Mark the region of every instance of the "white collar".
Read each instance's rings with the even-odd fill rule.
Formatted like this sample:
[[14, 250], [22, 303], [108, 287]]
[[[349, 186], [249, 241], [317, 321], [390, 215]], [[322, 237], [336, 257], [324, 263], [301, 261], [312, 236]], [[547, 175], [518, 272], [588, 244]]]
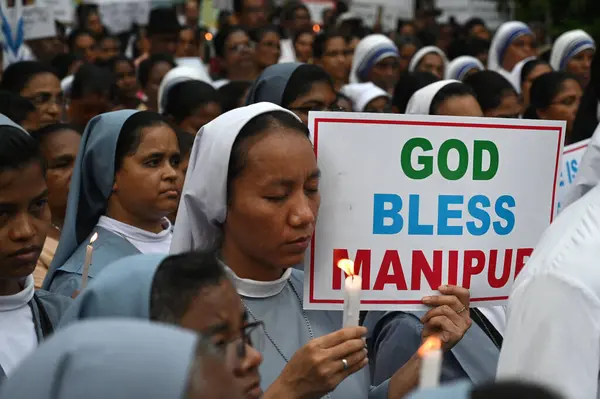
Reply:
[[272, 281], [259, 281], [241, 278], [236, 275], [235, 272], [222, 262], [221, 262], [228, 273], [240, 296], [252, 298], [266, 298], [278, 295], [285, 287], [292, 273], [292, 268], [288, 268], [279, 279]]
[[164, 217], [165, 224], [166, 226], [164, 230], [158, 233], [150, 232], [127, 224], [106, 216], [100, 216], [97, 226], [101, 227], [118, 235], [140, 241], [151, 242], [161, 241], [171, 234], [172, 227], [168, 219]]
[[4, 296], [0, 296], [0, 311], [11, 311], [22, 307], [28, 304], [33, 297], [34, 293], [34, 279], [32, 275], [29, 275], [25, 280], [23, 290], [13, 295]]

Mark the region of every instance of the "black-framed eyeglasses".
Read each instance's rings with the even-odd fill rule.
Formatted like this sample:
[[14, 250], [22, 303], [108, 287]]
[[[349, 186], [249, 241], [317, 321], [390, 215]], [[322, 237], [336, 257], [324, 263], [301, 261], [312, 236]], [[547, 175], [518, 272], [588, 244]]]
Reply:
[[308, 115], [309, 111], [321, 111], [336, 112], [340, 112], [345, 111], [338, 104], [334, 103], [328, 107], [320, 106], [315, 106], [299, 107], [289, 108], [294, 112], [296, 112]]
[[229, 341], [223, 342], [215, 345], [219, 351], [222, 355], [226, 356], [230, 348], [233, 348], [238, 359], [242, 359], [246, 357], [246, 352], [247, 346], [255, 348], [255, 343], [252, 338], [252, 334], [258, 329], [262, 329], [264, 326], [264, 322], [260, 321], [256, 321], [248, 324], [241, 328], [240, 332], [240, 336]]
[[252, 50], [256, 47], [254, 42], [249, 42], [247, 43], [242, 43], [231, 46], [228, 47], [228, 50], [232, 52], [239, 53], [245, 50]]
[[41, 92], [33, 96], [24, 97], [36, 106], [40, 106], [45, 105], [52, 102], [58, 106], [62, 106], [64, 101], [64, 97], [63, 93], [61, 93], [54, 95], [48, 92]]

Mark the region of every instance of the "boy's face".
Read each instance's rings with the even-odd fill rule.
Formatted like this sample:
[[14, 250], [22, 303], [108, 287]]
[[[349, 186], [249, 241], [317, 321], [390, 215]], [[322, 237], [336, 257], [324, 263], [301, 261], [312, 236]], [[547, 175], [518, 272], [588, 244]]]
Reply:
[[50, 212], [47, 200], [48, 194], [45, 179], [42, 168], [39, 162], [33, 161], [20, 169], [0, 171], [0, 280], [23, 279], [33, 272], [45, 241], [47, 233], [50, 227]]

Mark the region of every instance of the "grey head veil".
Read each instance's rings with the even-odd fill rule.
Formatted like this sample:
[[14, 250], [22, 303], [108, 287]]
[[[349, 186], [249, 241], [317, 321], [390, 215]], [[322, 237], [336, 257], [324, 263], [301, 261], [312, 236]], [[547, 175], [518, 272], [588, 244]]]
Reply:
[[301, 66], [306, 64], [293, 62], [295, 63], [283, 63], [270, 66], [265, 69], [250, 88], [246, 101], [246, 105], [249, 105], [261, 102], [268, 102], [282, 106], [283, 96], [288, 83], [293, 73]]

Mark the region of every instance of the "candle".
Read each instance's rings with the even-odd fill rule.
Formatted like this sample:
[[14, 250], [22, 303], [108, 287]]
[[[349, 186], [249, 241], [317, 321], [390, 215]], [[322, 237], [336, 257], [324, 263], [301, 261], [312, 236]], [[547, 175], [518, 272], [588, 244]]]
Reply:
[[442, 360], [441, 340], [437, 337], [431, 335], [418, 350], [418, 354], [421, 359], [421, 364], [419, 378], [419, 389], [430, 388], [434, 388], [438, 386], [441, 372]]
[[360, 307], [360, 298], [362, 286], [362, 278], [354, 273], [354, 262], [348, 259], [343, 259], [338, 262], [338, 267], [342, 269], [347, 276], [345, 280], [344, 289], [343, 327], [355, 327], [359, 325]]
[[86, 248], [86, 254], [83, 268], [81, 284], [80, 291], [82, 291], [86, 288], [88, 279], [89, 269], [91, 265], [92, 261], [93, 246], [92, 245], [99, 235], [96, 232], [91, 238], [89, 243]]

